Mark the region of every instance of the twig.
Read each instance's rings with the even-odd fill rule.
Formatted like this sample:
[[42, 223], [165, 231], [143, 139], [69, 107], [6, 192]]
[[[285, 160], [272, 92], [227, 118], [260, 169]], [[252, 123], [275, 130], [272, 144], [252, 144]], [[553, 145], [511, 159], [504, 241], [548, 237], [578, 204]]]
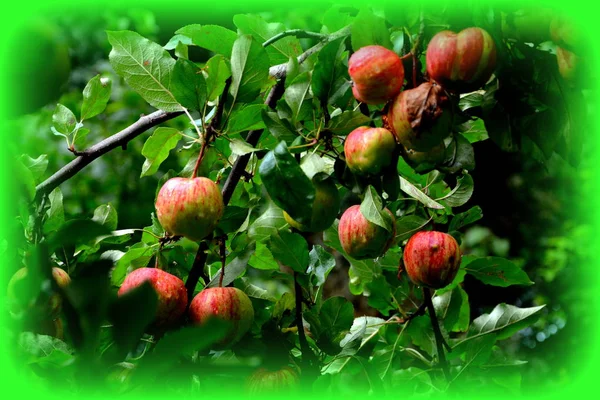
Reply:
[[306, 31], [301, 29], [290, 29], [292, 30], [287, 30], [276, 35], [266, 41], [262, 45], [264, 48], [270, 45], [283, 38], [290, 36], [294, 36], [298, 38], [313, 38], [321, 40], [327, 38], [327, 35], [319, 33]]
[[[208, 245], [206, 241], [201, 241], [197, 252], [194, 260], [192, 268], [185, 283], [185, 286], [187, 290], [188, 300], [188, 304], [192, 301], [195, 288], [201, 276], [205, 282], [208, 282], [208, 276], [205, 275], [204, 270], [204, 265], [206, 261], [207, 257], [207, 252], [209, 249]], [[201, 265], [201, 268], [196, 267]]]
[[142, 117], [137, 121], [123, 130], [96, 144], [84, 151], [80, 152], [80, 155], [36, 187], [36, 200], [38, 200], [45, 194], [49, 193], [61, 184], [72, 177], [96, 159], [110, 151], [118, 147], [126, 145], [128, 142], [149, 129], [162, 123], [177, 117], [183, 114], [183, 112], [171, 112], [157, 111], [153, 113]]
[[424, 34], [425, 27], [424, 18], [424, 14], [422, 10], [420, 13], [420, 25], [418, 34], [414, 44], [411, 50], [413, 64], [412, 73], [413, 83], [413, 87], [417, 87], [416, 80], [417, 82], [417, 67], [416, 69], [417, 63], [418, 54], [421, 50], [422, 39]]
[[438, 357], [439, 364], [442, 370], [447, 381], [449, 382], [451, 381], [451, 377], [448, 365], [445, 357], [444, 348], [445, 341], [443, 337], [440, 329], [439, 324], [432, 301], [432, 293], [430, 289], [426, 287], [423, 287], [423, 293], [424, 299], [430, 318], [432, 326], [434, 333]]
[[313, 367], [317, 367], [316, 357], [310, 348], [310, 347], [306, 338], [306, 334], [304, 330], [302, 312], [302, 307], [303, 299], [302, 288], [297, 279], [297, 274], [294, 270], [293, 278], [294, 277], [295, 305], [296, 323], [298, 330], [299, 339], [302, 355], [303, 362], [305, 362], [309, 365]]
[[222, 287], [223, 280], [225, 272], [226, 258], [226, 243], [227, 235], [225, 235], [219, 238], [219, 251], [222, 265], [221, 268], [221, 274], [219, 280], [219, 287]]

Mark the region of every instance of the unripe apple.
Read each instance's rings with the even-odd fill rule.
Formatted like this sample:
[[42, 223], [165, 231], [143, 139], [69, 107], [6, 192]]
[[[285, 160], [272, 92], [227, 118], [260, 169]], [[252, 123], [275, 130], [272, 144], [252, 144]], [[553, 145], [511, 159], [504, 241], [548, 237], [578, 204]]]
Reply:
[[119, 297], [123, 295], [129, 291], [147, 282], [154, 288], [158, 298], [158, 302], [155, 317], [153, 324], [156, 327], [166, 327], [171, 325], [177, 321], [184, 313], [187, 306], [188, 298], [184, 282], [176, 276], [157, 268], [138, 268], [127, 275], [118, 292]]
[[198, 241], [204, 238], [214, 230], [223, 214], [224, 210], [224, 203], [221, 193], [217, 184], [205, 177], [187, 178], [176, 177], [168, 180], [159, 191], [156, 201], [156, 209], [158, 219], [165, 231], [173, 235], [181, 235], [191, 240]]
[[[10, 309], [14, 314], [31, 308], [33, 299], [24, 298], [27, 294], [27, 279], [28, 271], [27, 267], [23, 267], [14, 273], [9, 281], [7, 289], [7, 298]], [[46, 307], [45, 305], [42, 310], [39, 310], [41, 314], [53, 318], [59, 314], [61, 307], [62, 300], [58, 292], [51, 295]], [[71, 280], [68, 274], [63, 269], [56, 267], [52, 267], [52, 276], [58, 286], [64, 289], [70, 284]]]
[[403, 257], [405, 269], [410, 279], [416, 284], [420, 286], [425, 286], [436, 289], [443, 288], [452, 282], [456, 275], [461, 263], [461, 255], [458, 243], [451, 235], [442, 232], [432, 231], [420, 231], [411, 237], [405, 246]]
[[476, 27], [470, 27], [458, 33], [446, 30], [438, 33], [431, 39], [427, 48], [426, 59], [427, 72], [430, 78], [436, 81], [446, 89], [459, 92], [468, 92], [476, 89], [485, 83], [490, 77], [496, 67], [496, 48], [493, 38], [483, 29]]
[[381, 256], [388, 250], [392, 243], [395, 236], [395, 219], [392, 213], [386, 208], [385, 210], [391, 217], [393, 229], [391, 232], [367, 220], [360, 211], [360, 205], [355, 205], [348, 208], [341, 217], [339, 222], [338, 231], [340, 242], [345, 252], [354, 259], [372, 259]]
[[383, 169], [391, 165], [394, 161], [395, 150], [397, 145], [394, 135], [388, 130], [384, 128], [374, 128], [363, 126], [355, 129], [348, 135], [344, 144], [344, 152], [348, 168], [354, 173], [358, 175], [377, 175], [381, 173]]
[[387, 115], [387, 121], [398, 142], [415, 151], [428, 151], [437, 146], [451, 133], [452, 113], [450, 107], [449, 100], [444, 91], [438, 84], [426, 82], [413, 89], [403, 91], [393, 101]]
[[580, 62], [580, 58], [574, 54], [574, 53], [559, 46], [557, 46], [556, 49], [557, 60], [559, 73], [564, 79], [568, 81], [572, 81], [576, 78], [578, 69]]
[[247, 295], [239, 289], [232, 287], [215, 287], [213, 288], [206, 288], [196, 295], [190, 305], [189, 312], [190, 321], [197, 325], [202, 325], [213, 318], [225, 321], [230, 323], [230, 327], [222, 339], [216, 344], [224, 346], [233, 344], [243, 337], [250, 328], [254, 319], [254, 311], [251, 301]]
[[288, 213], [284, 211], [284, 218], [291, 226], [302, 232], [321, 232], [331, 226], [338, 214], [340, 205], [340, 198], [338, 190], [333, 179], [329, 178], [323, 179], [317, 174], [313, 179], [313, 184], [315, 188], [315, 197], [313, 202], [311, 218], [309, 222], [304, 224], [299, 223], [290, 217]]
[[553, 18], [550, 27], [550, 36], [553, 42], [559, 46], [567, 49], [570, 51], [575, 51], [579, 50], [583, 40], [581, 32], [575, 24], [568, 18], [562, 15]]
[[370, 104], [382, 104], [391, 99], [399, 93], [402, 87], [404, 78], [404, 69], [401, 58], [394, 52], [384, 47], [376, 45], [362, 47], [354, 53], [353, 53], [348, 62], [348, 72], [354, 84], [352, 90], [354, 96], [358, 101]]
[[286, 366], [278, 370], [271, 370], [264, 368], [259, 368], [252, 374], [248, 378], [246, 382], [246, 390], [250, 395], [265, 394], [280, 394], [292, 393], [298, 389], [300, 381], [298, 373], [291, 367]]
[[444, 160], [445, 152], [445, 146], [443, 140], [442, 142], [428, 151], [421, 152], [411, 149], [404, 147], [403, 157], [410, 165], [415, 167], [420, 165], [427, 164], [434, 165], [439, 163]]

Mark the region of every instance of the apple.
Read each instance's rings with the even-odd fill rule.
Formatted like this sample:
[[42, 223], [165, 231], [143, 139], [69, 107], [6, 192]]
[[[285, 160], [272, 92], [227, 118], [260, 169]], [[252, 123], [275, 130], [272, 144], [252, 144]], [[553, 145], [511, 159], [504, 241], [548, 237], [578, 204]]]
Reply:
[[319, 232], [323, 231], [332, 225], [339, 211], [340, 203], [340, 198], [338, 190], [333, 179], [328, 177], [323, 179], [322, 175], [317, 174], [313, 179], [313, 184], [315, 188], [315, 197], [313, 202], [311, 218], [309, 222], [304, 224], [299, 223], [290, 217], [288, 213], [284, 211], [284, 217], [286, 221], [291, 226], [302, 232]]
[[215, 287], [213, 288], [206, 288], [196, 295], [190, 304], [189, 313], [189, 317], [193, 324], [201, 326], [211, 319], [214, 318], [231, 323], [229, 328], [224, 337], [217, 344], [223, 346], [227, 346], [233, 344], [243, 337], [250, 328], [254, 319], [254, 311], [251, 301], [247, 295], [239, 289], [232, 287]]
[[354, 53], [353, 53], [348, 62], [348, 72], [354, 84], [352, 90], [354, 96], [358, 101], [370, 104], [382, 104], [391, 99], [399, 93], [402, 87], [404, 79], [404, 69], [401, 58], [394, 52], [384, 47], [376, 45], [362, 47]]
[[348, 135], [344, 144], [344, 152], [348, 168], [354, 173], [358, 175], [376, 175], [381, 174], [382, 170], [394, 163], [397, 143], [395, 137], [388, 129], [382, 128], [374, 128], [362, 126], [355, 129]]
[[299, 376], [295, 369], [288, 366], [282, 368], [277, 370], [272, 370], [264, 368], [259, 368], [247, 378], [246, 385], [246, 390], [250, 395], [263, 394], [283, 394], [295, 392], [299, 387], [300, 381]]
[[553, 18], [550, 24], [550, 36], [553, 42], [564, 49], [568, 49], [570, 51], [575, 51], [579, 54], [580, 47], [582, 44], [583, 38], [580, 30], [568, 17], [561, 15]]
[[158, 299], [156, 314], [153, 325], [157, 327], [163, 327], [172, 325], [184, 314], [187, 306], [188, 298], [184, 282], [176, 276], [157, 268], [138, 268], [127, 275], [117, 294], [121, 296], [146, 282], [150, 283], [156, 292]]
[[439, 145], [450, 133], [453, 119], [448, 98], [442, 87], [435, 83], [426, 82], [413, 89], [403, 91], [395, 98], [388, 111], [386, 118], [392, 132], [395, 136], [397, 141], [406, 147], [419, 152], [426, 152]]
[[403, 257], [405, 269], [410, 279], [417, 285], [429, 287], [435, 289], [443, 288], [453, 281], [457, 273], [461, 263], [461, 255], [458, 243], [451, 235], [442, 232], [434, 231], [420, 231], [411, 237], [407, 243], [404, 250]]
[[393, 231], [389, 232], [385, 229], [367, 220], [360, 211], [360, 205], [355, 205], [348, 208], [343, 214], [339, 221], [338, 231], [340, 242], [345, 252], [351, 257], [355, 259], [372, 259], [383, 255], [390, 248], [395, 236], [395, 219], [392, 213], [386, 208], [385, 210], [391, 217], [393, 224]]
[[559, 46], [557, 46], [556, 49], [557, 60], [559, 73], [565, 80], [569, 81], [573, 81], [577, 75], [578, 67], [580, 63], [580, 57], [576, 56], [574, 53]]
[[211, 233], [217, 225], [224, 212], [224, 203], [221, 193], [217, 184], [205, 177], [187, 178], [176, 177], [168, 180], [161, 188], [157, 196], [155, 205], [158, 219], [164, 229], [172, 235], [180, 235], [194, 241], [199, 241]]
[[476, 27], [471, 27], [457, 33], [447, 30], [437, 33], [428, 44], [426, 55], [426, 65], [428, 76], [446, 89], [462, 93], [472, 91], [483, 85], [491, 76], [496, 66], [496, 47], [493, 39], [486, 30]]
[[439, 144], [428, 151], [421, 152], [411, 149], [404, 147], [403, 156], [407, 163], [414, 167], [418, 167], [420, 165], [435, 165], [444, 161], [445, 153], [446, 148], [443, 141]]
[[[7, 288], [7, 298], [10, 310], [14, 313], [18, 313], [30, 309], [33, 305], [31, 302], [35, 299], [27, 298], [27, 286], [29, 283], [27, 279], [28, 273], [28, 267], [23, 267], [15, 272], [9, 281]], [[58, 293], [53, 293], [43, 310], [39, 310], [41, 314], [50, 317], [56, 316], [60, 313], [62, 300]], [[71, 280], [66, 271], [58, 267], [52, 267], [52, 276], [58, 286], [64, 289], [70, 284]]]

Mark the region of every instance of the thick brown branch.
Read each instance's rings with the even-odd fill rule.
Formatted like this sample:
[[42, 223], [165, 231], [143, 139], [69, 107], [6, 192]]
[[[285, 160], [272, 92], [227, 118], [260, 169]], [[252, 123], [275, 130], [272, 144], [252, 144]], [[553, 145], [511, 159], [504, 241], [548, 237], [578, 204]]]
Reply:
[[110, 151], [118, 147], [125, 146], [128, 142], [149, 129], [171, 119], [183, 114], [183, 112], [171, 112], [158, 111], [142, 117], [137, 121], [123, 130], [96, 144], [84, 151], [76, 158], [36, 187], [36, 200], [38, 200], [44, 195], [49, 193], [61, 184], [72, 177], [96, 159]]
[[451, 378], [450, 371], [446, 359], [444, 349], [444, 345], [445, 341], [442, 334], [439, 326], [439, 322], [436, 315], [432, 300], [432, 293], [429, 288], [423, 287], [423, 294], [425, 303], [427, 307], [428, 313], [430, 317], [431, 322], [434, 333], [438, 357], [439, 364], [442, 370], [447, 381], [450, 382]]

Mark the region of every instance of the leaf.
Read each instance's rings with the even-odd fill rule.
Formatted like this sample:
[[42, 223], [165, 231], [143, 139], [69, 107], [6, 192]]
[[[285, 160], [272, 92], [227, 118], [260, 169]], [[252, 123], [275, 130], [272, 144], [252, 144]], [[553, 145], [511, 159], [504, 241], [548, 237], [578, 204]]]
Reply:
[[[242, 34], [252, 35], [256, 39], [263, 43], [277, 34], [285, 31], [285, 26], [280, 23], [267, 23], [262, 17], [248, 14], [238, 14], [233, 17], [233, 21]], [[299, 40], [292, 36], [288, 36], [281, 39], [266, 47], [267, 54], [272, 65], [282, 64], [286, 62], [291, 58], [296, 58], [302, 51]]]
[[176, 147], [181, 137], [180, 133], [176, 128], [158, 127], [146, 141], [142, 149], [142, 155], [147, 158], [144, 163], [140, 177], [149, 176], [155, 174], [162, 163], [168, 156], [171, 150]]
[[269, 81], [269, 63], [268, 58], [264, 49], [257, 41], [250, 36], [246, 35], [242, 35], [234, 42], [231, 59], [231, 66], [232, 82], [230, 91], [233, 98], [233, 102], [250, 102], [256, 99], [256, 98]]
[[346, 298], [339, 296], [327, 298], [321, 307], [318, 313], [318, 323], [311, 324], [311, 333], [313, 333], [320, 348], [325, 349], [331, 354], [337, 354], [341, 349], [338, 345], [345, 336], [353, 324], [354, 316], [354, 309], [352, 305]]
[[26, 154], [24, 154], [19, 157], [19, 161], [31, 172], [31, 175], [35, 181], [39, 181], [42, 177], [46, 170], [48, 165], [48, 155], [43, 154], [38, 157], [34, 159]]
[[279, 265], [275, 259], [273, 255], [269, 249], [265, 244], [261, 242], [256, 242], [256, 248], [251, 257], [248, 264], [257, 269], [264, 270], [279, 270]]
[[94, 221], [82, 219], [68, 221], [57, 231], [48, 236], [48, 240], [51, 250], [52, 250], [62, 247], [74, 246], [80, 244], [84, 244], [92, 241], [98, 237], [105, 235], [110, 234], [110, 230]]
[[109, 55], [110, 62], [116, 73], [123, 77], [126, 83], [151, 105], [156, 108], [169, 112], [181, 111], [182, 108], [169, 89], [173, 70], [175, 65], [175, 61], [164, 48], [133, 31], [107, 31], [108, 39], [113, 47]]
[[465, 266], [465, 271], [485, 284], [502, 287], [507, 287], [513, 285], [532, 285], [533, 283], [523, 270], [509, 260], [499, 257], [483, 257], [474, 260]]
[[294, 158], [288, 151], [285, 142], [280, 142], [275, 149], [269, 152], [263, 159], [259, 169], [259, 173], [262, 181], [269, 195], [275, 204], [287, 212], [295, 220], [299, 223], [305, 223], [310, 220], [312, 213], [312, 206], [315, 196], [315, 190], [311, 181], [304, 173]]
[[389, 232], [393, 231], [394, 222], [391, 216], [386, 212], [383, 209], [382, 201], [375, 189], [371, 186], [365, 191], [365, 196], [360, 206], [360, 212], [367, 220], [383, 228]]
[[250, 226], [248, 230], [248, 236], [253, 240], [258, 242], [266, 240], [270, 237], [275, 234], [287, 224], [283, 216], [281, 209], [271, 202], [269, 202], [269, 206]]
[[274, 257], [284, 265], [289, 267], [295, 271], [302, 273], [306, 272], [309, 262], [308, 246], [306, 241], [300, 234], [282, 231], [277, 235], [270, 236], [270, 249]]
[[75, 115], [70, 109], [65, 106], [61, 104], [57, 104], [57, 107], [52, 116], [53, 127], [54, 127], [56, 131], [64, 135], [70, 135], [75, 129], [77, 124], [77, 120]]
[[207, 96], [207, 85], [205, 79], [200, 70], [192, 61], [180, 58], [176, 62], [173, 71], [171, 81], [171, 91], [178, 102], [183, 106], [189, 109], [202, 112], [204, 108]]
[[109, 78], [97, 75], [88, 82], [83, 91], [83, 100], [81, 108], [81, 121], [91, 118], [101, 113], [105, 110], [107, 104], [110, 99], [111, 94], [112, 82]]
[[426, 195], [412, 184], [401, 176], [399, 176], [400, 182], [400, 186], [401, 190], [413, 198], [414, 198], [429, 208], [436, 209], [444, 209], [444, 206], [438, 203]]
[[132, 246], [121, 256], [111, 274], [111, 283], [115, 286], [120, 286], [125, 278], [129, 268], [134, 269], [145, 267], [157, 251], [157, 246], [148, 246], [143, 243], [137, 243]]
[[285, 90], [284, 94], [284, 98], [287, 104], [289, 105], [292, 112], [292, 122], [297, 122], [303, 102], [309, 97], [309, 92], [311, 81], [311, 77], [310, 72], [306, 71], [297, 76]]
[[230, 69], [222, 55], [216, 55], [208, 60], [203, 70], [206, 75], [206, 79], [207, 101], [215, 101], [222, 93], [225, 87], [227, 79], [232, 76]]
[[233, 111], [229, 117], [225, 132], [229, 135], [245, 131], [261, 129], [265, 127], [265, 125], [262, 119], [262, 112], [265, 108], [265, 105], [261, 104], [253, 104], [251, 105], [246, 105]]
[[281, 119], [276, 112], [267, 111], [266, 109], [262, 109], [262, 118], [269, 132], [279, 141], [284, 141], [288, 144], [290, 144], [295, 140], [298, 135], [293, 128], [290, 122], [286, 119]]
[[314, 245], [309, 254], [309, 264], [307, 272], [311, 277], [311, 280], [314, 285], [319, 286], [324, 284], [330, 271], [334, 268], [336, 264], [334, 256], [319, 245]]
[[340, 346], [344, 347], [357, 345], [358, 349], [361, 348], [374, 337], [385, 324], [385, 320], [381, 318], [375, 317], [364, 316], [362, 317], [355, 318], [349, 332], [340, 343]]
[[342, 93], [338, 93], [339, 89], [349, 82], [349, 77], [347, 67], [342, 61], [342, 54], [345, 50], [344, 37], [331, 42], [324, 46], [317, 56], [317, 60], [313, 72], [311, 84], [314, 96], [320, 100], [321, 104], [334, 104]]
[[346, 135], [356, 128], [369, 124], [372, 119], [366, 116], [359, 111], [353, 111], [349, 110], [343, 112], [340, 114], [331, 117], [327, 129], [336, 135]]
[[116, 211], [114, 207], [110, 204], [100, 206], [95, 209], [94, 214], [92, 220], [112, 231], [116, 230], [118, 222], [118, 216]]
[[459, 172], [465, 169], [468, 170], [473, 170], [475, 167], [475, 159], [473, 146], [471, 144], [462, 134], [454, 134], [453, 139], [445, 151], [445, 159], [439, 169], [444, 172], [453, 173]]
[[424, 218], [417, 215], [410, 215], [399, 218], [396, 222], [396, 241], [400, 242], [410, 238], [413, 235], [420, 230], [422, 230], [429, 222], [429, 220]]
[[52, 336], [37, 334], [30, 332], [21, 332], [18, 337], [18, 344], [19, 350], [27, 355], [26, 360], [27, 364], [44, 364], [56, 367], [63, 367], [68, 365], [74, 359], [74, 351], [71, 347], [61, 340]]
[[250, 283], [250, 279], [244, 278], [239, 279], [240, 284], [239, 288], [250, 297], [268, 301], [275, 303], [278, 300], [266, 290]]
[[363, 7], [360, 11], [353, 22], [351, 28], [351, 37], [352, 47], [355, 51], [363, 47], [371, 45], [379, 45], [393, 50], [393, 46], [391, 42], [389, 30], [387, 29], [385, 20], [382, 18], [373, 14], [369, 9]]
[[470, 307], [467, 293], [459, 286], [454, 289], [439, 296], [435, 296], [432, 300], [438, 317], [443, 320], [444, 329], [449, 332], [465, 332], [469, 328], [470, 316]]
[[[248, 248], [244, 253], [240, 254], [225, 266], [225, 272], [222, 283], [223, 286], [227, 286], [244, 273], [247, 267], [252, 252]], [[219, 285], [220, 277], [223, 271], [219, 270], [219, 271], [211, 280], [205, 287], [216, 287]]]
[[450, 223], [448, 231], [456, 231], [461, 228], [472, 223], [477, 221], [483, 217], [482, 210], [479, 206], [473, 206], [468, 210], [462, 213], [455, 215], [452, 219]]
[[59, 229], [63, 225], [65, 221], [63, 203], [63, 197], [62, 193], [59, 188], [56, 188], [49, 194], [50, 208], [46, 213], [46, 218], [44, 222], [43, 229], [43, 233], [46, 234], [53, 232]]
[[455, 188], [449, 193], [445, 196], [436, 200], [443, 200], [448, 206], [453, 207], [458, 207], [464, 205], [471, 197], [473, 193], [473, 188], [474, 184], [473, 179], [469, 173], [457, 178], [457, 184]]
[[225, 208], [223, 216], [219, 221], [218, 228], [224, 231], [224, 233], [228, 233], [235, 232], [246, 220], [248, 216], [250, 210], [246, 208], [228, 205]]
[[209, 25], [191, 24], [178, 29], [175, 33], [189, 37], [196, 46], [204, 48], [214, 52], [228, 57], [231, 54], [234, 43], [238, 37], [236, 33], [226, 28], [216, 25]]
[[484, 364], [490, 358], [496, 339], [495, 335], [485, 335], [470, 341], [466, 346], [465, 365], [463, 369]]

